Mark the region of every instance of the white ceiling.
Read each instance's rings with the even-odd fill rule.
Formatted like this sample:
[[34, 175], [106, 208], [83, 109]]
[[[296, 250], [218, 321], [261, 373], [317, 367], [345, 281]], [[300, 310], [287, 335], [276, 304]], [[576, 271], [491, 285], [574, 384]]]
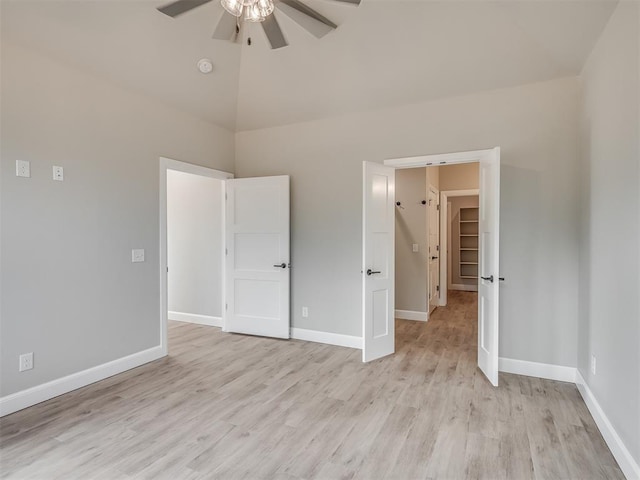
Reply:
[[[222, 9], [216, 0], [173, 20], [154, 10], [167, 2], [160, 0], [2, 0], [2, 40], [30, 47], [148, 95], [230, 129], [252, 129], [511, 86], [578, 74], [616, 5], [616, 0], [440, 0], [363, 0], [359, 7], [323, 0], [305, 0], [308, 4], [336, 22], [340, 28], [319, 40], [309, 34], [280, 12], [276, 13], [290, 46], [270, 51], [259, 25], [246, 32], [254, 41], [251, 47], [210, 39]], [[196, 71], [196, 61], [204, 56], [213, 59], [214, 73], [205, 76]]]

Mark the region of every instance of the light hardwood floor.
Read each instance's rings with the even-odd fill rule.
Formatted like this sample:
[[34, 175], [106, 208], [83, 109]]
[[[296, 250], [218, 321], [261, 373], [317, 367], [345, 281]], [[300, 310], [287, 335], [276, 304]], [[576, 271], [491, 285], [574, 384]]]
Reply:
[[499, 388], [492, 388], [476, 367], [476, 295], [468, 292], [450, 292], [450, 307], [439, 308], [428, 323], [397, 320], [396, 355], [363, 365], [358, 350], [297, 341], [285, 341], [221, 333], [217, 328], [178, 323], [170, 324], [170, 356], [166, 358], [3, 418], [0, 422], [1, 478], [92, 479], [148, 478], [153, 479], [379, 479], [477, 479], [624, 479], [574, 385], [501, 373]]

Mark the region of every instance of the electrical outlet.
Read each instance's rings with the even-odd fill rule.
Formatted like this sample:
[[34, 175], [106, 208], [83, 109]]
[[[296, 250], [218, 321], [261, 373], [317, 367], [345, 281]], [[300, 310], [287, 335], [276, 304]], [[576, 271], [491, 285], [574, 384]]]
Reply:
[[16, 160], [16, 176], [29, 178], [31, 176], [30, 173], [30, 162], [28, 161], [20, 160]]
[[302, 307], [302, 317], [307, 318], [309, 316], [308, 307]]
[[20, 372], [33, 369], [33, 352], [23, 354], [19, 356], [19, 370]]
[[53, 166], [53, 180], [59, 181], [63, 181], [64, 179], [63, 167], [59, 166]]
[[591, 357], [591, 371], [593, 375], [596, 375], [596, 357], [597, 356], [593, 355]]

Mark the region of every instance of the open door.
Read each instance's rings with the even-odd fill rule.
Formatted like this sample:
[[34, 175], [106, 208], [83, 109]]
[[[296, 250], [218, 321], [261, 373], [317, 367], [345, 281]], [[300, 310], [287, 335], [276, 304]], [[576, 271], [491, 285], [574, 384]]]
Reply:
[[440, 215], [439, 192], [429, 187], [428, 194], [428, 291], [428, 315], [430, 316], [440, 303], [440, 228]]
[[395, 195], [395, 169], [377, 163], [363, 162], [364, 175], [363, 198], [363, 361], [367, 362], [394, 353], [395, 349], [394, 287], [395, 275], [394, 271], [395, 217], [394, 203]]
[[226, 237], [226, 310], [225, 331], [289, 339], [290, 329], [289, 295], [290, 291], [290, 197], [288, 176], [269, 177], [234, 179], [226, 181], [226, 204], [225, 215]]
[[480, 188], [479, 199], [480, 203], [479, 216], [479, 261], [478, 310], [478, 365], [493, 385], [498, 386], [498, 364], [499, 286], [499, 237], [500, 173], [500, 150], [498, 146], [480, 159]]

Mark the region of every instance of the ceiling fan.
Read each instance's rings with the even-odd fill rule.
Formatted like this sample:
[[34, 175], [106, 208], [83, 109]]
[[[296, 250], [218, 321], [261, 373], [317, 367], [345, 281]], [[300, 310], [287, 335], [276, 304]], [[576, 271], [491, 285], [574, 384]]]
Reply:
[[[221, 0], [224, 12], [214, 31], [213, 38], [223, 40], [240, 41], [243, 22], [261, 23], [263, 29], [272, 49], [284, 48], [288, 43], [273, 13], [276, 7], [305, 29], [318, 38], [337, 28], [336, 24], [299, 0]], [[210, 2], [214, 0], [178, 0], [157, 9], [162, 13], [174, 18], [195, 8]], [[344, 3], [359, 5], [362, 0], [334, 0]]]

